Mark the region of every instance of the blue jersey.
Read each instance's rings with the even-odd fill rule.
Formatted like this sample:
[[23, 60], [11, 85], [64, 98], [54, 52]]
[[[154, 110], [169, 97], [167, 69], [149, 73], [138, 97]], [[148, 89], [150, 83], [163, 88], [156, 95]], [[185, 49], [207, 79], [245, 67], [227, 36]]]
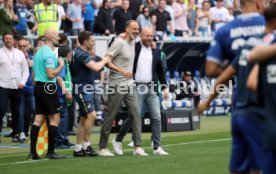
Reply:
[[264, 17], [257, 13], [251, 13], [249, 14], [243, 14], [237, 17], [237, 18], [221, 27], [216, 33], [214, 40], [211, 43], [211, 45], [208, 51], [207, 58], [208, 61], [210, 61], [214, 62], [218, 64], [222, 64], [226, 59], [230, 64], [237, 55], [238, 55], [240, 50], [251, 36], [259, 35], [263, 33], [264, 31], [265, 21]]
[[73, 84], [79, 84], [84, 85], [89, 84], [93, 85], [94, 83], [94, 78], [93, 80], [94, 74], [94, 72], [85, 65], [91, 61], [92, 61], [92, 57], [90, 56], [89, 56], [88, 52], [85, 51], [80, 48], [78, 48], [75, 53], [74, 56], [72, 63], [73, 72], [72, 75], [72, 80]]
[[250, 91], [247, 87], [247, 81], [248, 77], [251, 72], [251, 71], [254, 66], [254, 64], [249, 64], [247, 60], [248, 55], [251, 50], [257, 45], [262, 43], [262, 41], [263, 33], [262, 35], [250, 37], [245, 43], [241, 50], [237, 55], [233, 62], [231, 64], [236, 70], [237, 72], [236, 77], [237, 75], [237, 79], [236, 94], [237, 92], [235, 107], [234, 114], [232, 115], [243, 115], [247, 116], [256, 121], [263, 121], [264, 119], [264, 110], [259, 101], [257, 97], [257, 95]]
[[[258, 93], [261, 99], [264, 103], [265, 111], [266, 113], [265, 118], [266, 120], [265, 125], [264, 144], [264, 148], [266, 149], [275, 151], [276, 149], [276, 95], [276, 57], [274, 57], [265, 62], [261, 63], [260, 64]], [[276, 42], [276, 33], [272, 34], [268, 34], [264, 37], [263, 42], [264, 40], [264, 44], [275, 44]]]

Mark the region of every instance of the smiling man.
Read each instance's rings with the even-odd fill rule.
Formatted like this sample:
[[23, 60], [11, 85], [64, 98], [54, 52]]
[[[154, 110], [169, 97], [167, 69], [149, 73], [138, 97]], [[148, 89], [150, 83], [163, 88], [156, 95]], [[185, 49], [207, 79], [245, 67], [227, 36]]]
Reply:
[[[133, 20], [131, 20], [126, 23], [126, 32], [123, 38], [119, 37], [112, 43], [105, 57], [109, 57], [112, 59], [112, 63], [108, 64], [107, 67], [111, 69], [109, 77], [108, 105], [109, 111], [105, 117], [101, 131], [101, 133], [98, 152], [100, 156], [115, 156], [107, 149], [107, 145], [110, 133], [112, 127], [112, 123], [115, 118], [123, 100], [126, 103], [127, 107], [131, 114], [132, 118], [132, 126], [134, 134], [134, 148], [133, 155], [148, 156], [140, 146], [141, 140], [141, 123], [140, 114], [138, 110], [138, 98], [136, 90], [134, 87], [134, 81], [132, 75], [133, 66], [134, 62], [135, 50], [135, 40], [139, 33], [139, 26], [137, 22]], [[125, 89], [121, 91], [120, 93], [120, 89]]]
[[10, 33], [5, 33], [3, 36], [4, 47], [0, 49], [0, 94], [0, 134], [2, 129], [2, 120], [7, 109], [8, 104], [8, 100], [10, 100], [11, 106], [12, 117], [13, 141], [18, 142], [18, 127], [20, 102], [20, 98], [22, 91], [23, 87], [24, 87], [29, 75], [29, 72], [27, 62], [23, 52], [13, 47], [14, 39], [13, 35]]
[[[135, 57], [134, 61], [133, 74], [137, 88], [138, 98], [139, 113], [143, 118], [146, 105], [149, 110], [150, 114], [151, 122], [153, 145], [153, 155], [169, 155], [161, 147], [161, 122], [160, 103], [158, 95], [158, 91], [157, 87], [158, 85], [158, 80], [161, 82], [164, 95], [168, 95], [167, 82], [166, 84], [165, 72], [162, 65], [161, 56], [160, 50], [150, 48], [153, 41], [153, 29], [144, 27], [142, 31], [140, 36], [141, 42], [136, 43], [135, 50]], [[112, 144], [116, 154], [123, 155], [122, 146], [122, 141], [124, 137], [128, 132], [131, 127], [131, 116], [125, 120], [121, 127], [119, 132], [116, 137], [112, 142]], [[154, 88], [152, 84], [155, 84]]]

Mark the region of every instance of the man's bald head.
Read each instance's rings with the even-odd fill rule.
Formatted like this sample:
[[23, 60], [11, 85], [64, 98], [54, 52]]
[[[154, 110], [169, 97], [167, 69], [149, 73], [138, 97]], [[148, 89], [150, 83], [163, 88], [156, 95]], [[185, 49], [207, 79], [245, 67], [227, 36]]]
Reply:
[[44, 37], [46, 41], [51, 41], [57, 43], [58, 43], [59, 37], [58, 33], [55, 29], [49, 28], [45, 31], [45, 33]]
[[146, 27], [142, 29], [140, 37], [141, 39], [142, 44], [146, 46], [147, 47], [149, 47], [153, 40], [153, 30], [152, 28], [148, 28]]

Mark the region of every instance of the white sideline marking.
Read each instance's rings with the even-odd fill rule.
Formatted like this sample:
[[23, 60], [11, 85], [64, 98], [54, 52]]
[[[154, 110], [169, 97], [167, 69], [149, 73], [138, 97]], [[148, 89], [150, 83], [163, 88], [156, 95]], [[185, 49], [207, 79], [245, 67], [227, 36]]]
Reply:
[[[217, 142], [227, 141], [231, 140], [231, 138], [227, 138], [225, 139], [218, 139], [212, 140], [200, 141], [188, 142], [173, 144], [162, 145], [162, 147], [166, 147], [179, 146], [183, 145], [198, 144], [208, 143]], [[0, 164], [0, 166], [13, 165], [22, 164], [38, 162], [44, 161], [48, 161], [50, 159], [43, 159], [41, 160], [28, 160], [16, 162]], [[1, 158], [5, 157], [18, 156], [25, 156], [23, 155], [27, 156], [27, 154], [25, 153], [23, 154], [16, 154], [12, 155], [0, 156]], [[122, 150], [125, 152], [131, 151], [134, 149], [128, 149], [126, 150]], [[152, 147], [144, 147], [144, 149], [152, 149]], [[63, 150], [59, 150], [62, 151], [66, 151], [71, 150], [73, 149], [67, 149]], [[68, 156], [68, 158], [72, 158], [72, 156]]]

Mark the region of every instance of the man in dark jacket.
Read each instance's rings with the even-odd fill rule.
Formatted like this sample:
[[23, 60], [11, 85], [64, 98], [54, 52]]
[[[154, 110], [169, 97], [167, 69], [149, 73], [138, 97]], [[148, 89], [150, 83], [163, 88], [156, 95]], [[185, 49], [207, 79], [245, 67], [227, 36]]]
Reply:
[[95, 22], [94, 28], [94, 32], [102, 35], [105, 34], [105, 35], [114, 34], [114, 27], [112, 22], [111, 13], [111, 8], [112, 0], [104, 0], [102, 8], [100, 8], [98, 15]]

